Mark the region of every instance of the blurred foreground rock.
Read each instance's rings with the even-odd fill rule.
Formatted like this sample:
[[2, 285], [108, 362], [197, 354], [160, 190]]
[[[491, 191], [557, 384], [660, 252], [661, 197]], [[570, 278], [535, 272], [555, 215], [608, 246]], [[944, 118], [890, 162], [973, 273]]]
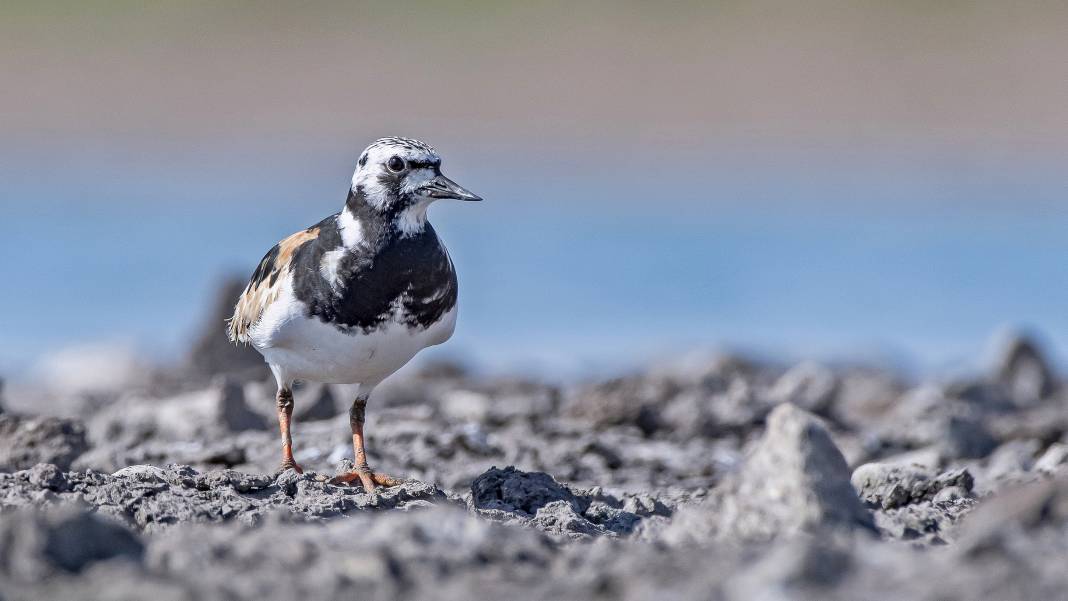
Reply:
[[138, 562], [143, 558], [144, 546], [137, 536], [119, 523], [88, 512], [81, 508], [71, 506], [48, 511], [19, 510], [6, 512], [6, 518], [0, 525], [0, 575], [15, 582], [39, 582], [56, 577], [62, 573], [77, 574], [86, 570], [95, 563], [117, 558]]

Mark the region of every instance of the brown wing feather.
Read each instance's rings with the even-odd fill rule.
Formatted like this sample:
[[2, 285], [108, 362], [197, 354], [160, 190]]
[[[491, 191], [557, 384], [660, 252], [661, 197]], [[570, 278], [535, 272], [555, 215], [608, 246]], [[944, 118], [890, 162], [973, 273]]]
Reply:
[[276, 300], [291, 269], [293, 256], [297, 249], [309, 241], [317, 238], [319, 234], [319, 227], [314, 227], [291, 235], [280, 242], [265, 255], [236, 304], [234, 314], [228, 322], [228, 336], [231, 341], [237, 343], [250, 343], [249, 330], [257, 323], [267, 307]]

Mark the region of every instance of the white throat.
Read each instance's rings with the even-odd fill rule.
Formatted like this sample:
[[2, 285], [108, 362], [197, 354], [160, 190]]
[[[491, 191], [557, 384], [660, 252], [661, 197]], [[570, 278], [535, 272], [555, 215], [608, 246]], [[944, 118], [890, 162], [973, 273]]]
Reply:
[[427, 211], [429, 206], [435, 199], [429, 198], [420, 200], [400, 213], [397, 218], [397, 228], [404, 236], [410, 236], [422, 232], [425, 228], [427, 221]]

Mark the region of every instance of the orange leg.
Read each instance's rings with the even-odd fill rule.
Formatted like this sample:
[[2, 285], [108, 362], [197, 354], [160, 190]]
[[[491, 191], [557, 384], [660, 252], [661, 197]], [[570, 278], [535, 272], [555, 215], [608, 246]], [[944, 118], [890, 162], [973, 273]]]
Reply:
[[366, 492], [373, 492], [377, 485], [389, 487], [399, 485], [401, 481], [382, 473], [374, 472], [368, 465], [365, 448], [363, 429], [367, 398], [362, 396], [356, 398], [350, 411], [350, 423], [354, 453], [354, 469], [331, 480], [335, 484], [350, 484], [358, 479]]
[[292, 450], [292, 442], [290, 432], [290, 425], [294, 404], [292, 391], [287, 388], [279, 388], [276, 399], [280, 432], [282, 439], [282, 461], [281, 470], [292, 469], [299, 473], [303, 473], [302, 468], [294, 461]]

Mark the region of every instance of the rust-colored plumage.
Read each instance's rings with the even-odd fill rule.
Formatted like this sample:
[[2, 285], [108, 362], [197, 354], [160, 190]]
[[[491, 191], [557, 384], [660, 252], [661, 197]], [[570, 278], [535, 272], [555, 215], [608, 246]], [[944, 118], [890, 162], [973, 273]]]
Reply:
[[286, 279], [290, 276], [293, 255], [302, 245], [317, 238], [319, 234], [319, 227], [313, 227], [287, 237], [272, 248], [262, 260], [236, 304], [234, 313], [228, 324], [228, 334], [231, 342], [250, 343], [249, 331], [260, 318], [267, 307], [276, 300]]

